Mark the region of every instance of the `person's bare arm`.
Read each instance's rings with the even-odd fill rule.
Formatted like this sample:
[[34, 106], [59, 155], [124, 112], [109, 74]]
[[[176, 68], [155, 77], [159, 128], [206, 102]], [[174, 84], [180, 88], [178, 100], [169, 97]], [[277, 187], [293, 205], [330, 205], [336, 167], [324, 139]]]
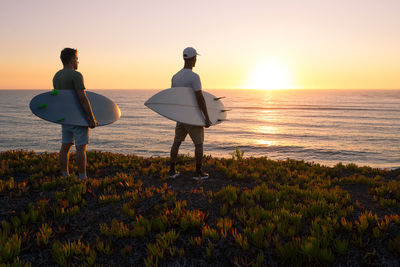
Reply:
[[206, 128], [210, 127], [212, 123], [211, 122], [209, 118], [209, 117], [205, 100], [201, 90], [199, 91], [195, 91], [196, 98], [200, 109], [204, 115], [205, 119], [205, 126]]
[[97, 122], [95, 119], [90, 103], [84, 90], [76, 90], [77, 95], [81, 106], [88, 117], [89, 121], [89, 127], [92, 128], [96, 127], [98, 123]]

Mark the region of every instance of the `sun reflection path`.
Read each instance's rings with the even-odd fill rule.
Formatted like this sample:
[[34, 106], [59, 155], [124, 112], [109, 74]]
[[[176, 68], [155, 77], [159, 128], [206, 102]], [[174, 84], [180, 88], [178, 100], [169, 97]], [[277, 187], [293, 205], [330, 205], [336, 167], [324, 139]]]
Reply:
[[253, 131], [254, 133], [267, 134], [274, 134], [278, 133], [278, 131], [277, 127], [271, 126], [254, 126]]
[[[253, 128], [253, 132], [262, 135], [260, 136], [267, 134], [267, 135], [274, 134], [278, 133], [278, 129], [276, 127], [272, 126], [256, 126]], [[257, 138], [259, 139], [255, 139], [254, 142], [257, 145], [261, 145], [268, 146], [277, 145], [277, 141], [271, 140], [267, 138]]]
[[255, 140], [255, 142], [257, 145], [261, 145], [268, 146], [276, 145], [278, 143], [275, 141], [269, 140], [257, 139], [259, 140]]

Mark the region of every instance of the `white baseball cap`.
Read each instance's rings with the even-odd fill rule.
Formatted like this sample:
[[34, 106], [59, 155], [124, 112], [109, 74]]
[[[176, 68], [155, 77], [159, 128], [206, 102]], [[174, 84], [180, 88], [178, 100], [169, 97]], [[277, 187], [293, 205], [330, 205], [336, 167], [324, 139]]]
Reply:
[[188, 47], [183, 50], [183, 58], [186, 59], [192, 58], [197, 55], [201, 55], [199, 54], [198, 54], [196, 50], [192, 47]]

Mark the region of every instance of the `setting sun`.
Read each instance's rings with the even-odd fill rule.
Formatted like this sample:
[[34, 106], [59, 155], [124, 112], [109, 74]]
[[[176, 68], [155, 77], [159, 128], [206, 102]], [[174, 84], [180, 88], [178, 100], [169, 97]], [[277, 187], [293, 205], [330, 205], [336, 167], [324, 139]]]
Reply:
[[248, 82], [246, 85], [247, 88], [252, 89], [291, 89], [295, 88], [292, 81], [292, 74], [289, 68], [283, 64], [279, 62], [268, 62], [266, 63], [260, 64], [254, 67], [250, 73]]

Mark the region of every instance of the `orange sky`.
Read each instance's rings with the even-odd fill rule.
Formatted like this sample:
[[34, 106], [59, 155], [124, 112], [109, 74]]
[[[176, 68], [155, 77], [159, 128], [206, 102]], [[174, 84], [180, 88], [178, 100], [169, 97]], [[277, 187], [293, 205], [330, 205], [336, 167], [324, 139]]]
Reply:
[[339, 0], [335, 1], [323, 0], [282, 1], [252, 0], [245, 1], [233, 0], [196, 1], [186, 0], [152, 1], [121, 0], [107, 1], [66, 1], [44, 0], [39, 1], [1, 0], [0, 5], [1, 58], [0, 63], [0, 89], [50, 89], [53, 75], [62, 66], [58, 56], [63, 47], [79, 48], [80, 70], [85, 78], [87, 89], [163, 89], [169, 87], [171, 76], [181, 68], [183, 63], [181, 56], [183, 47], [194, 46], [201, 55], [194, 71], [200, 74], [205, 89], [231, 88], [326, 88], [349, 89], [356, 88], [379, 89], [400, 89], [400, 19], [400, 0]]

